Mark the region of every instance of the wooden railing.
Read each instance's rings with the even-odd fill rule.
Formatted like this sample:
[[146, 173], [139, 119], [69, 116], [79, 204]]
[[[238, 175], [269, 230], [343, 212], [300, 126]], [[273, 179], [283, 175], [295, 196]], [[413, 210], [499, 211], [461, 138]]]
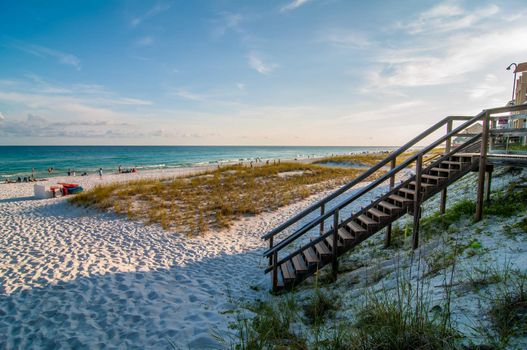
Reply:
[[[300, 249], [279, 260], [277, 253], [319, 225], [320, 236], [308, 244], [313, 245], [333, 234], [333, 247], [336, 247], [337, 233], [339, 227], [364, 212], [364, 209], [343, 222], [339, 222], [340, 211], [387, 180], [392, 191], [395, 187], [395, 176], [401, 171], [415, 164], [416, 185], [420, 186], [420, 177], [423, 171], [423, 160], [426, 154], [443, 143], [445, 144], [445, 151], [440, 160], [434, 161], [432, 165], [436, 164], [468, 144], [474, 143], [481, 138], [481, 145], [479, 161], [478, 208], [475, 219], [481, 219], [481, 211], [479, 203], [483, 204], [483, 187], [490, 130], [490, 120], [494, 114], [527, 110], [527, 105], [503, 107], [484, 110], [475, 116], [449, 116], [429, 128], [389, 155], [384, 159], [356, 178], [324, 198], [305, 209], [266, 234], [261, 238], [269, 241], [269, 249], [263, 253], [269, 260], [269, 266], [265, 272], [273, 271], [273, 286], [276, 286], [278, 266], [300, 252]], [[397, 158], [419, 142], [446, 125], [446, 133], [422, 149], [406, 159], [397, 166]], [[452, 137], [459, 135], [462, 131], [481, 120], [483, 125], [483, 132], [474, 135], [461, 146], [451, 149]], [[320, 210], [319, 216], [295, 230], [279, 242], [275, 242], [274, 238], [296, 223], [313, 213]], [[328, 202], [336, 200], [355, 186], [369, 178], [377, 176], [375, 180], [369, 183], [348, 198], [341, 201], [328, 211]], [[324, 233], [325, 221], [332, 217], [334, 233]], [[443, 190], [441, 198], [441, 210], [444, 211], [447, 190]], [[388, 226], [385, 241], [389, 244], [392, 227]], [[420, 208], [420, 197], [416, 194], [414, 208]], [[462, 124], [453, 129], [453, 121], [464, 121]], [[384, 168], [389, 164], [390, 170], [381, 174], [377, 173]], [[414, 248], [417, 247], [418, 237], [416, 233], [414, 237]], [[336, 253], [332, 263], [336, 265]], [[414, 216], [420, 214], [413, 212]]]

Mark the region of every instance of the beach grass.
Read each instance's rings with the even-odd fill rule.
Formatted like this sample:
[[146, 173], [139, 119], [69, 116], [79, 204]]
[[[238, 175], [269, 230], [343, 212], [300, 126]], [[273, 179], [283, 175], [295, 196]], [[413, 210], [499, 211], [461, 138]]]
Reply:
[[[385, 159], [391, 153], [383, 152], [376, 153], [363, 153], [344, 155], [337, 155], [318, 159], [312, 163], [314, 164], [329, 165], [337, 165], [361, 168], [368, 168], [373, 166]], [[443, 148], [436, 148], [429, 152], [424, 158], [425, 162], [430, 159], [445, 152]], [[396, 158], [396, 164], [398, 165], [416, 153], [413, 151], [406, 151]], [[410, 167], [414, 166], [412, 163]], [[389, 166], [390, 162], [386, 165]]]
[[159, 224], [165, 229], [193, 235], [202, 233], [212, 229], [229, 227], [233, 221], [244, 216], [272, 211], [280, 207], [294, 203], [315, 193], [341, 185], [356, 177], [362, 171], [357, 169], [322, 166], [314, 164], [283, 163], [250, 167], [241, 165], [231, 165], [189, 176], [166, 179], [150, 179], [104, 185], [99, 186], [71, 198], [70, 203], [105, 210], [111, 210], [135, 220], [141, 220], [147, 223]]

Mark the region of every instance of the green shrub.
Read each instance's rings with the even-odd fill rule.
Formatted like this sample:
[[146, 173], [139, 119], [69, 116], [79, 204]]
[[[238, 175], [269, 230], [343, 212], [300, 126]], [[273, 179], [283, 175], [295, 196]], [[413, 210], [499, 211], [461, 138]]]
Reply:
[[326, 294], [317, 288], [307, 303], [304, 306], [304, 313], [309, 324], [319, 324], [322, 322], [336, 310], [338, 305], [338, 298], [334, 295]]
[[351, 341], [349, 349], [365, 350], [374, 349], [382, 350], [403, 349], [455, 349], [459, 348], [457, 344], [458, 333], [450, 326], [450, 322], [445, 322], [449, 315], [445, 310], [449, 308], [434, 308], [440, 310], [435, 314], [431, 313], [431, 304], [427, 297], [420, 295], [404, 287], [399, 287], [398, 297], [384, 292], [379, 295], [370, 295], [365, 305], [358, 311], [354, 334], [350, 337]]
[[493, 328], [502, 343], [506, 344], [509, 340], [511, 336], [523, 336], [527, 335], [527, 279], [525, 275], [521, 275], [516, 278], [507, 278], [492, 296], [490, 301], [491, 305], [489, 313]]
[[280, 349], [307, 349], [306, 341], [298, 334], [293, 331], [291, 326], [298, 318], [298, 307], [294, 298], [291, 297], [284, 300], [280, 300], [274, 304], [258, 302], [254, 305], [248, 306], [248, 310], [254, 312], [254, 317], [238, 317], [237, 322], [230, 326], [236, 331], [236, 335], [234, 339], [225, 340], [223, 334], [216, 337], [228, 348], [239, 350]]

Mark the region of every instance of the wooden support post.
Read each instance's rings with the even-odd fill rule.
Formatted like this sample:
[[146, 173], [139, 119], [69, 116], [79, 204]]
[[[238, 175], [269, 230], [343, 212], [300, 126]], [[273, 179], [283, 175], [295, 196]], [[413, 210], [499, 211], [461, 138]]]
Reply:
[[332, 244], [333, 248], [332, 261], [332, 270], [333, 280], [335, 281], [337, 280], [338, 266], [338, 239], [339, 217], [339, 212], [337, 208], [334, 215], [333, 229], [333, 233], [332, 238], [333, 242]]
[[[385, 248], [389, 247], [391, 243], [392, 229], [392, 223], [389, 223], [387, 227], [385, 236], [385, 240], [384, 244]], [[390, 190], [394, 188], [395, 182], [395, 174], [390, 177]], [[396, 156], [395, 158], [391, 160], [390, 166], [390, 170], [394, 169], [396, 165]]]
[[486, 190], [486, 201], [488, 205], [490, 203], [491, 189], [492, 171], [492, 169], [490, 169], [487, 173]]
[[[445, 213], [446, 209], [447, 192], [447, 188], [446, 187], [441, 191], [440, 208], [440, 213], [443, 214]], [[445, 154], [449, 152], [450, 152], [451, 148], [451, 137], [450, 137], [446, 140], [445, 147]], [[452, 130], [452, 120], [448, 120], [447, 124], [447, 128], [446, 132], [447, 134], [451, 132]]]
[[[324, 220], [322, 220], [320, 224], [320, 234], [321, 236], [324, 232]], [[320, 210], [320, 214], [322, 217], [325, 213], [325, 204], [322, 204]]]
[[[269, 240], [269, 249], [272, 249], [273, 247], [274, 236], [271, 236]], [[269, 266], [272, 266], [272, 260], [273, 256], [271, 256], [273, 255], [269, 256]]]
[[416, 161], [416, 169], [415, 182], [416, 182], [414, 199], [413, 212], [414, 219], [413, 230], [413, 242], [412, 246], [414, 250], [418, 248], [419, 242], [419, 227], [421, 212], [421, 185], [422, 161], [423, 157], [420, 153]]
[[273, 292], [276, 292], [278, 288], [278, 267], [276, 264], [278, 261], [278, 256], [277, 252], [274, 252], [272, 256], [273, 265], [272, 276], [272, 288]]
[[476, 207], [475, 220], [479, 222], [482, 218], [483, 213], [484, 193], [486, 162], [488, 146], [489, 134], [489, 119], [490, 115], [487, 111], [484, 116], [483, 123], [481, 146], [479, 158], [479, 168], [477, 190], [477, 196]]

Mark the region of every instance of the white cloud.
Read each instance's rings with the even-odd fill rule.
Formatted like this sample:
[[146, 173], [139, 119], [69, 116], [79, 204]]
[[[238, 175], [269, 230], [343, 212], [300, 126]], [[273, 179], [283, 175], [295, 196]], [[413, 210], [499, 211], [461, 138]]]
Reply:
[[352, 114], [339, 117], [338, 120], [350, 120], [362, 123], [370, 123], [377, 120], [400, 120], [411, 113], [415, 112], [416, 108], [426, 106], [425, 102], [421, 100], [412, 100], [408, 101], [390, 104], [380, 107], [359, 109]]
[[79, 58], [71, 53], [67, 53], [46, 47], [24, 42], [17, 40], [12, 40], [12, 45], [20, 50], [38, 57], [45, 58], [54, 58], [61, 64], [69, 65], [74, 67], [78, 70], [82, 69], [81, 68], [81, 63]]
[[282, 12], [294, 10], [300, 7], [305, 4], [311, 0], [293, 0], [293, 1], [286, 5], [282, 7], [280, 11]]
[[340, 32], [334, 31], [326, 36], [323, 40], [333, 45], [338, 47], [349, 48], [358, 48], [356, 49], [370, 48], [373, 44], [364, 34], [353, 32]]
[[197, 94], [189, 91], [185, 89], [177, 89], [177, 90], [169, 94], [188, 100], [195, 101], [202, 101], [206, 98], [203, 95]]
[[144, 36], [136, 40], [136, 45], [141, 46], [151, 46], [154, 42], [154, 38], [151, 36]]
[[405, 87], [428, 86], [462, 82], [466, 81], [468, 73], [482, 71], [492, 66], [494, 62], [508, 62], [511, 57], [521, 57], [527, 55], [527, 47], [517, 44], [523, 41], [527, 34], [527, 25], [523, 24], [514, 26], [509, 24], [506, 28], [490, 26], [470, 33], [465, 33], [441, 37], [424, 36], [422, 47], [405, 49], [405, 47], [379, 51], [377, 61], [380, 65], [373, 73], [369, 73], [370, 82], [375, 86], [400, 86]]
[[273, 63], [268, 63], [264, 62], [262, 58], [256, 53], [255, 52], [251, 52], [248, 56], [249, 66], [261, 74], [267, 74], [271, 72], [278, 67], [278, 65]]
[[488, 99], [495, 96], [500, 95], [505, 91], [505, 87], [498, 84], [498, 79], [495, 75], [491, 74], [487, 74], [483, 82], [477, 84], [472, 88], [468, 90], [471, 99]]
[[2, 112], [0, 112], [0, 122], [4, 120], [5, 120], [5, 118]]
[[75, 121], [52, 121], [47, 118], [40, 115], [30, 113], [24, 118], [7, 122], [0, 127], [0, 135], [18, 138], [22, 137], [43, 138], [92, 138], [96, 137], [101, 138], [123, 138], [153, 136], [160, 136], [157, 131], [149, 132], [134, 127], [136, 126], [128, 123], [121, 123], [103, 120]]
[[399, 26], [412, 34], [416, 34], [424, 32], [441, 32], [454, 31], [462, 29], [469, 28], [482, 20], [492, 16], [499, 12], [499, 7], [493, 4], [470, 11], [467, 11], [459, 6], [455, 5], [450, 2], [446, 2], [435, 6], [430, 9], [419, 14], [416, 19], [405, 23], [400, 23]]
[[240, 24], [244, 18], [241, 14], [227, 12], [223, 12], [219, 14], [219, 18], [214, 21], [215, 25], [213, 29], [213, 35], [217, 37], [221, 37], [231, 30], [237, 32], [241, 32], [242, 30]]
[[143, 14], [132, 19], [131, 24], [131, 26], [135, 27], [139, 25], [144, 22], [144, 21], [164, 12], [168, 10], [172, 7], [172, 3], [157, 3], [156, 5], [147, 11]]

